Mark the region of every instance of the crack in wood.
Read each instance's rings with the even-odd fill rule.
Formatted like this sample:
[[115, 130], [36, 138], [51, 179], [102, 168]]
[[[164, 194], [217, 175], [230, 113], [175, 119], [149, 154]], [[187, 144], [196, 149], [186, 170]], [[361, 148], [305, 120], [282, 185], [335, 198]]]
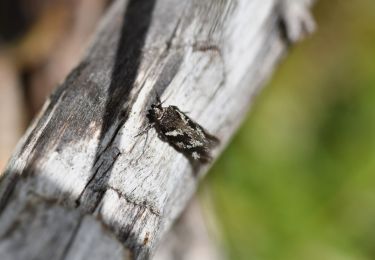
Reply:
[[20, 177], [20, 175], [18, 172], [8, 173], [8, 171], [4, 173], [5, 178], [1, 180], [1, 184], [0, 187], [3, 188], [0, 192], [0, 216], [8, 204], [8, 201], [11, 196]]
[[118, 197], [123, 199], [128, 203], [134, 205], [135, 208], [142, 208], [146, 209], [151, 213], [156, 216], [159, 217], [161, 216], [161, 212], [160, 211], [157, 207], [152, 205], [146, 200], [140, 201], [142, 202], [137, 202], [118, 189], [111, 186], [108, 186], [108, 189], [114, 191], [118, 196]]
[[131, 231], [135, 229], [134, 228], [138, 220], [141, 219], [142, 215], [145, 213], [146, 209], [145, 207], [137, 207], [138, 210], [137, 211], [136, 216], [135, 216], [130, 224], [126, 225], [121, 229], [121, 233], [120, 238], [122, 242], [123, 242], [127, 241], [130, 235], [131, 235]]
[[61, 255], [60, 260], [62, 260], [66, 259], [71, 248], [75, 240], [82, 223], [84, 216], [80, 216], [80, 217], [76, 226], [72, 232], [71, 236], [70, 237], [67, 244], [63, 250]]
[[173, 45], [173, 41], [176, 37], [177, 33], [178, 28], [179, 29], [181, 22], [183, 18], [183, 15], [179, 17], [174, 28], [170, 37], [166, 42], [166, 47], [163, 53], [165, 55], [167, 55], [168, 54], [170, 49], [171, 49]]
[[[78, 197], [75, 201], [76, 207], [83, 207], [86, 211], [90, 212], [94, 212], [101, 200], [107, 188], [107, 179], [109, 178], [108, 173], [112, 168], [114, 164], [121, 154], [120, 150], [116, 147], [112, 147], [104, 153], [102, 155], [94, 167], [95, 170], [89, 181], [86, 184], [82, 191]], [[88, 205], [82, 204], [82, 202], [89, 202]]]

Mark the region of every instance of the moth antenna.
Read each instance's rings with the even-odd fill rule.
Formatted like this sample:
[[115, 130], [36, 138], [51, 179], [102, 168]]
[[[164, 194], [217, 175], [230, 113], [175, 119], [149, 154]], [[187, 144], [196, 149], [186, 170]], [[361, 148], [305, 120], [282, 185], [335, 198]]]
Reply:
[[161, 98], [158, 92], [156, 92], [158, 91], [154, 89], [155, 94], [157, 103], [161, 105], [163, 105], [166, 101], [168, 98], [164, 99], [166, 100], [161, 100]]
[[144, 133], [148, 133], [148, 132], [153, 126], [153, 124], [148, 124], [145, 128], [136, 135], [133, 137], [137, 137], [144, 134]]
[[146, 133], [146, 136], [142, 150], [142, 152], [140, 156], [142, 156], [144, 154], [146, 145], [148, 140], [148, 136], [149, 132], [148, 133], [149, 128]]
[[156, 100], [157, 104], [158, 104], [162, 105], [164, 102], [163, 100], [162, 102], [159, 94], [156, 89], [154, 89], [155, 95], [156, 96]]
[[154, 124], [149, 124], [145, 129], [138, 134], [137, 133], [136, 137], [145, 133], [146, 133], [146, 137], [143, 145], [141, 154], [140, 154], [136, 160], [137, 161], [142, 157], [145, 151], [146, 145], [147, 144], [149, 131], [153, 125]]

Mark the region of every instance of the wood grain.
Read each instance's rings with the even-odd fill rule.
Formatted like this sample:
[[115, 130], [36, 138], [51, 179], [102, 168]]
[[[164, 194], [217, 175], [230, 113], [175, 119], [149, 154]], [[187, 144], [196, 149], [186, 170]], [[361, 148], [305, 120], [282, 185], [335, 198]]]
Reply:
[[[220, 154], [241, 123], [259, 90], [271, 75], [275, 66], [284, 55], [289, 44], [301, 36], [304, 30], [313, 28], [310, 18], [304, 1], [248, 0], [226, 1], [222, 0], [192, 1], [168, 0], [116, 0], [103, 19], [91, 46], [82, 62], [54, 92], [19, 144], [0, 183], [0, 254], [8, 259], [65, 259], [86, 259], [105, 255], [107, 260], [124, 258], [147, 259], [153, 254], [158, 243], [187, 204], [196, 190], [199, 179], [209, 170], [209, 164], [194, 168], [186, 158], [160, 139], [152, 129], [147, 135], [136, 136], [147, 124], [145, 112], [158, 93], [167, 105], [176, 105], [209, 131], [220, 138], [222, 144], [214, 152], [214, 159]], [[289, 29], [293, 26], [294, 33], [290, 39]]]

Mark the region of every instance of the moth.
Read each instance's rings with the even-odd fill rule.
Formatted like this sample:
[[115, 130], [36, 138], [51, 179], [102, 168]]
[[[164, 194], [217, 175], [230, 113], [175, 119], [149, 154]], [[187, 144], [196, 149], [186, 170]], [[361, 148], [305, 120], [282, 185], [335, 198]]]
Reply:
[[190, 118], [176, 106], [163, 106], [159, 96], [157, 94], [156, 103], [153, 103], [148, 111], [146, 116], [149, 121], [149, 125], [146, 131], [153, 127], [156, 131], [160, 139], [168, 143], [176, 150], [184, 155], [190, 160], [194, 162], [207, 163], [212, 160], [211, 151], [213, 148], [219, 144], [219, 139], [216, 137], [210, 134], [201, 126]]

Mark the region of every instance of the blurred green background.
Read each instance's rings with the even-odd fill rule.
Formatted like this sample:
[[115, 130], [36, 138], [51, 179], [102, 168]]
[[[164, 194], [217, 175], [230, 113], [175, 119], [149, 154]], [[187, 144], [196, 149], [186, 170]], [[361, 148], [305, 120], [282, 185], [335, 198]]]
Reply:
[[255, 103], [245, 123], [210, 173], [205, 186], [210, 188], [215, 210], [230, 259], [375, 259], [375, 111], [373, 106], [375, 99], [375, 0], [342, 1], [336, 0], [321, 0], [315, 5], [314, 13], [318, 26], [317, 32], [308, 39], [291, 49], [290, 53], [277, 69], [273, 78], [256, 99]]

